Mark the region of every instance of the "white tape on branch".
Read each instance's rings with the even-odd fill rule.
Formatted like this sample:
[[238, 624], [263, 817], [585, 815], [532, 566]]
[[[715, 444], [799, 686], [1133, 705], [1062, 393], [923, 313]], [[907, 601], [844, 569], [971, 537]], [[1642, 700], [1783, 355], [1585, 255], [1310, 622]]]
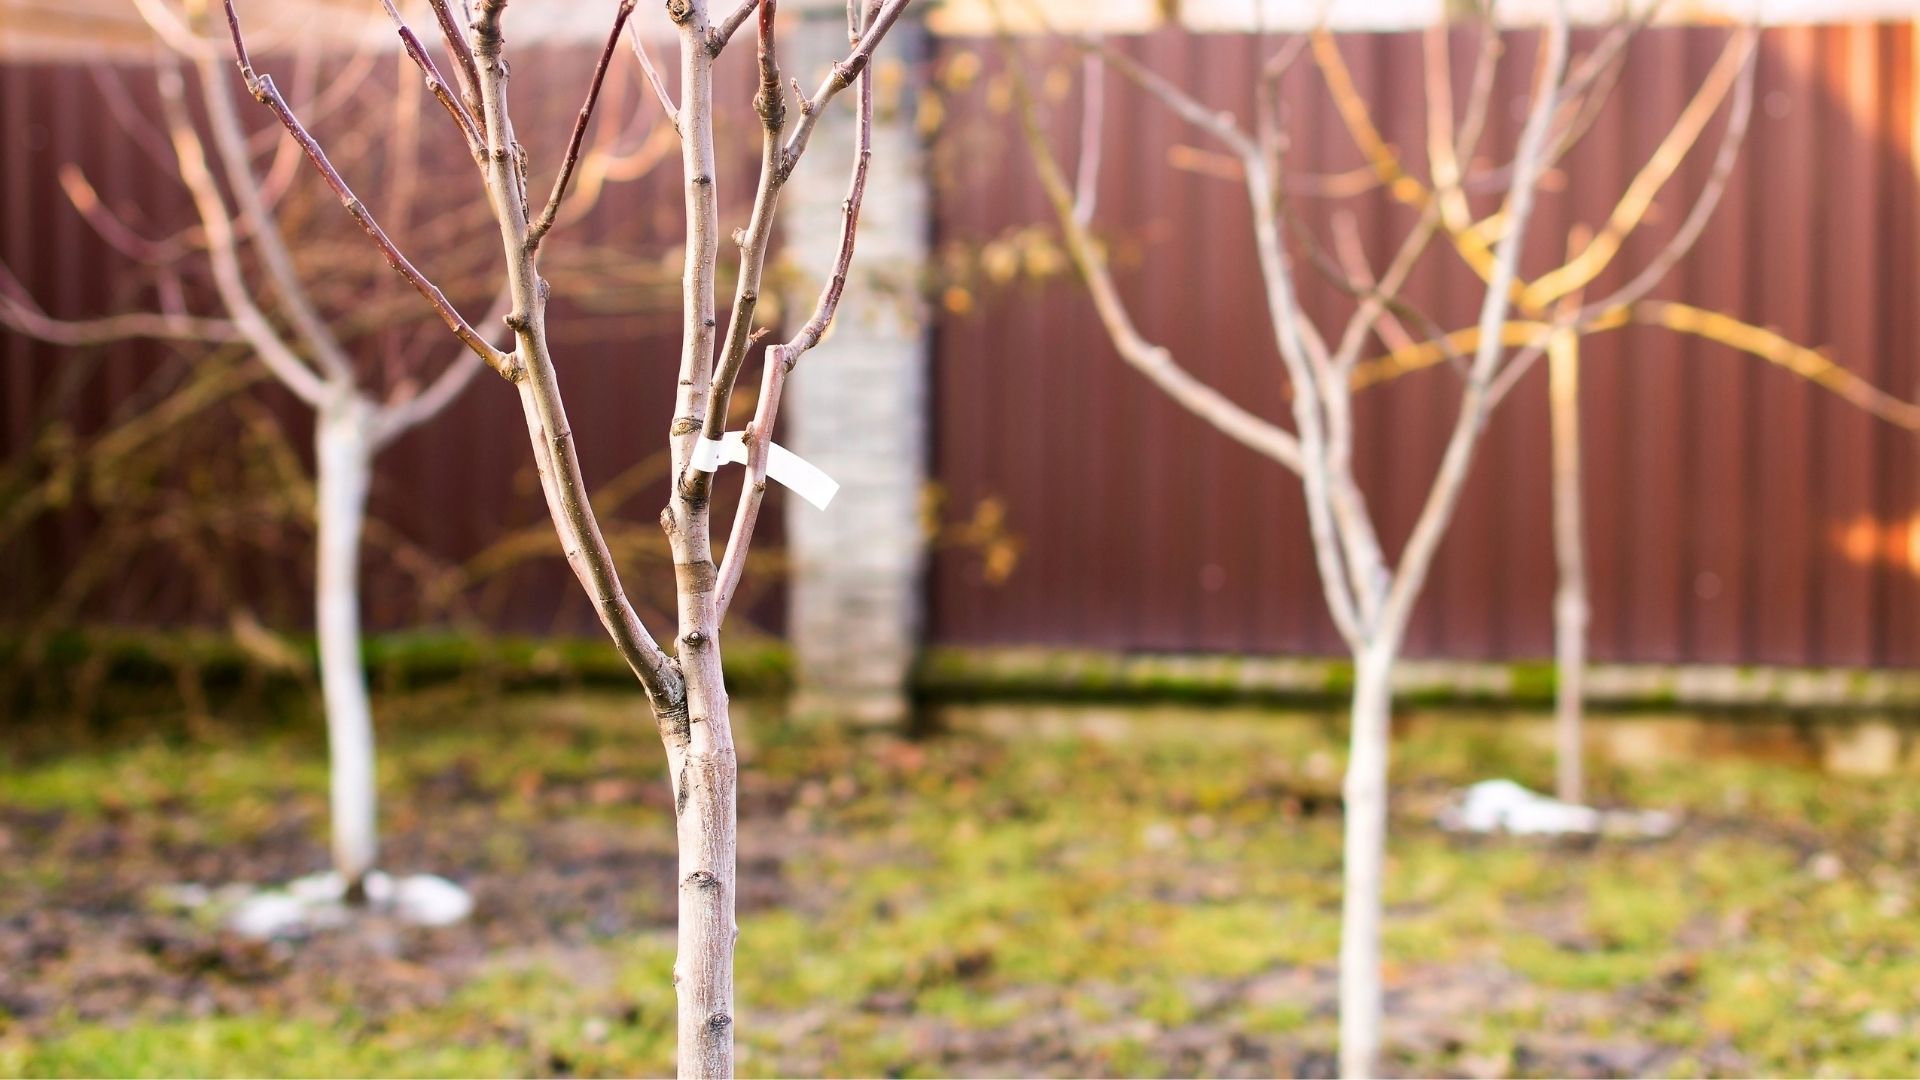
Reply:
[[[825, 510], [838, 490], [839, 484], [818, 468], [774, 442], [769, 448], [767, 474], [769, 478], [787, 487], [817, 508]], [[747, 464], [748, 456], [744, 431], [727, 432], [720, 440], [701, 439], [697, 441], [689, 462], [689, 467], [702, 472], [714, 473], [723, 462]]]
[[689, 461], [689, 467], [696, 471], [707, 473], [715, 472], [724, 459], [724, 440], [716, 440], [702, 437], [696, 443]]

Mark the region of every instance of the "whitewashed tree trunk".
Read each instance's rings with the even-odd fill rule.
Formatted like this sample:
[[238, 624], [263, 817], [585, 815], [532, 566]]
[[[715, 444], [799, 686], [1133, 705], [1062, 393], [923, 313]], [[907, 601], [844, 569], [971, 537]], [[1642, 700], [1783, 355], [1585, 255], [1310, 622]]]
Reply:
[[1380, 967], [1381, 898], [1387, 823], [1389, 746], [1392, 704], [1391, 677], [1394, 649], [1374, 643], [1356, 652], [1351, 706], [1349, 762], [1343, 788], [1345, 823], [1342, 939], [1340, 953], [1340, 1069], [1342, 1077], [1357, 1078], [1376, 1075], [1381, 1036], [1382, 998]]
[[334, 865], [352, 895], [358, 895], [365, 876], [373, 867], [377, 849], [373, 727], [362, 655], [358, 587], [358, 566], [373, 452], [371, 407], [354, 395], [344, 394], [324, 405], [316, 421], [317, 505], [316, 615], [322, 688], [330, 758], [330, 806]]
[[1549, 348], [1553, 521], [1558, 578], [1555, 606], [1556, 696], [1555, 708], [1556, 794], [1561, 800], [1584, 803], [1583, 732], [1584, 678], [1590, 609], [1585, 561], [1578, 389], [1579, 381], [1578, 335], [1570, 329], [1557, 333]]

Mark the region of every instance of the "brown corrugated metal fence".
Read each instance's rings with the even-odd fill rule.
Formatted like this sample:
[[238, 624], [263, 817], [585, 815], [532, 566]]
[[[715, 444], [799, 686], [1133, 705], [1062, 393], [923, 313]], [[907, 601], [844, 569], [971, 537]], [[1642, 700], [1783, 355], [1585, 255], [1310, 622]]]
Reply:
[[[986, 582], [976, 549], [942, 548], [929, 575], [930, 638], [944, 644], [1052, 644], [1123, 649], [1325, 654], [1339, 652], [1314, 578], [1297, 481], [1186, 416], [1118, 362], [1079, 288], [1048, 253], [1046, 216], [986, 41], [948, 40], [935, 56], [936, 231], [943, 253], [933, 398], [935, 475], [955, 513], [998, 499], [1023, 552], [1008, 581]], [[1759, 361], [1661, 329], [1637, 328], [1594, 335], [1585, 346], [1585, 422], [1596, 658], [1612, 660], [1920, 665], [1920, 442]], [[1764, 38], [1754, 130], [1716, 221], [1658, 295], [1719, 307], [1813, 345], [1902, 397], [1920, 394], [1912, 26], [1769, 29]], [[1244, 197], [1197, 134], [1110, 74], [1099, 215], [1142, 329], [1199, 373], [1267, 416], [1284, 417], [1283, 378], [1264, 323]], [[13, 64], [0, 69], [0, 255], [56, 315], [95, 315], [142, 299], [110, 271], [115, 262], [65, 205], [52, 174], [62, 162], [83, 162], [109, 201], [158, 231], [182, 221], [187, 204], [108, 118], [85, 71]], [[1544, 373], [1533, 372], [1496, 416], [1409, 642], [1418, 655], [1500, 659], [1548, 654], [1552, 587]], [[539, 521], [512, 395], [484, 379], [443, 418], [398, 443], [379, 463], [374, 512], [398, 534], [439, 559], [466, 559], [508, 524]], [[1544, 194], [1526, 267], [1549, 266], [1576, 222], [1598, 222], [1716, 58], [1724, 30], [1661, 28], [1640, 39], [1616, 97]], [[677, 336], [670, 311], [639, 319], [590, 322], [566, 352], [576, 433], [595, 484], [659, 445]], [[1365, 393], [1360, 406], [1362, 480], [1392, 548], [1412, 524], [1458, 400], [1455, 376], [1440, 366]], [[1211, 102], [1246, 112], [1262, 50], [1254, 37], [1165, 32], [1116, 44]], [[1424, 123], [1418, 34], [1344, 36], [1341, 46], [1388, 139], [1422, 161]], [[57, 386], [63, 352], [0, 333], [0, 447], [17, 456]], [[1362, 165], [1308, 61], [1285, 84], [1292, 167], [1318, 176]], [[590, 630], [591, 617], [555, 560], [505, 578], [486, 617], [502, 628]], [[10, 549], [4, 614], [29, 615], [57, 589], [91, 523], [68, 514]], [[605, 201], [579, 234], [670, 255], [679, 208], [671, 174]], [[212, 615], [168, 560], [130, 558], [123, 586], [95, 616], [154, 622]], [[1458, 262], [1436, 249], [1416, 270], [1412, 298], [1449, 327], [1469, 323], [1478, 292]], [[135, 389], [158, 349], [116, 346], [76, 414], [92, 424]], [[579, 66], [528, 58], [515, 72], [526, 115], [571, 112]], [[1512, 144], [1534, 38], [1513, 34], [1486, 144], [1497, 158]], [[1707, 168], [1697, 152], [1619, 261], [1639, 266], [1670, 233]], [[1412, 216], [1377, 193], [1344, 204], [1376, 264]], [[284, 619], [299, 620], [305, 569], [276, 563], [255, 571], [261, 594], [294, 585]], [[1077, 107], [1072, 79], [1048, 80], [1063, 155]], [[536, 161], [551, 160], [562, 125], [521, 124]], [[1306, 273], [1305, 302], [1322, 317], [1344, 310], [1333, 289]], [[375, 622], [402, 625], [417, 613], [375, 597]], [[1299, 212], [1324, 227], [1334, 203], [1303, 195]], [[1466, 79], [1472, 40], [1455, 39], [1456, 80]], [[279, 401], [302, 449], [307, 428], [299, 410]], [[631, 501], [626, 516], [643, 527], [657, 499]], [[750, 93], [750, 71], [727, 83]]]

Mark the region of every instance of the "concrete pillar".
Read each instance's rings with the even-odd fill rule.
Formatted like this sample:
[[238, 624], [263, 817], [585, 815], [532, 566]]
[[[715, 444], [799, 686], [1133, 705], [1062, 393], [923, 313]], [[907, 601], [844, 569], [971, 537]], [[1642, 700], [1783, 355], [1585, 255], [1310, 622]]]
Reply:
[[[875, 71], [875, 126], [872, 154], [852, 273], [831, 334], [795, 368], [782, 412], [783, 441], [842, 484], [834, 503], [824, 513], [788, 494], [786, 523], [791, 570], [789, 623], [802, 711], [867, 724], [901, 724], [908, 715], [907, 679], [921, 639], [925, 543], [918, 508], [926, 477], [928, 314], [919, 287], [930, 241], [930, 196], [924, 148], [915, 128], [915, 84], [924, 66], [928, 34], [911, 8], [882, 43]], [[853, 152], [855, 110], [850, 88], [826, 112], [781, 200], [782, 257], [793, 271], [783, 307], [790, 324], [806, 317], [833, 263]], [[796, 15], [779, 42], [782, 67], [810, 93], [848, 47], [843, 0], [790, 1], [781, 8]]]

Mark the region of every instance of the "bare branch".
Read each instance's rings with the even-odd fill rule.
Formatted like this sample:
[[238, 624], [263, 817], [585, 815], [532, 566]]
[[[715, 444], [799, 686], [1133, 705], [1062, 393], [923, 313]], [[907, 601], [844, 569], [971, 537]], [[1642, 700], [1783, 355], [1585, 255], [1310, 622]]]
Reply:
[[480, 135], [475, 120], [464, 103], [442, 76], [424, 45], [410, 26], [405, 23], [392, 0], [380, 0], [396, 28], [407, 55], [421, 71], [427, 88], [442, 105], [460, 130], [471, 151], [477, 156], [481, 143]]
[[[1621, 197], [1605, 224], [1574, 258], [1552, 271], [1533, 280], [1526, 288], [1523, 303], [1531, 308], [1541, 308], [1594, 280], [1610, 263], [1630, 233], [1641, 223], [1659, 192], [1671, 178], [1737, 81], [1751, 69], [1758, 33], [1749, 28], [1733, 37], [1690, 103]], [[1737, 157], [1738, 139], [1732, 145], [1732, 156]]]
[[465, 321], [440, 289], [424, 276], [399, 250], [333, 166], [316, 140], [303, 126], [274, 85], [270, 76], [256, 74], [247, 51], [232, 0], [223, 0], [237, 61], [251, 95], [270, 109], [296, 141], [353, 218], [385, 256], [389, 264], [428, 301], [455, 336], [499, 374], [510, 379], [516, 377], [511, 358], [489, 344]]
[[132, 96], [119, 70], [106, 63], [88, 64], [88, 73], [116, 124], [156, 167], [169, 172], [173, 165], [172, 148], [162, 133], [156, 130], [156, 125], [135, 106]]
[[1098, 53], [1089, 52], [1083, 56], [1082, 75], [1082, 92], [1081, 141], [1076, 166], [1075, 194], [1073, 212], [1076, 219], [1083, 225], [1090, 223], [1096, 207], [1102, 148], [1102, 136], [1104, 105], [1104, 70]]
[[[1040, 127], [1038, 108], [1021, 67], [1019, 57], [1003, 25], [1000, 41], [1009, 61], [1021, 127], [1041, 183], [1063, 231], [1068, 253], [1083, 278], [1108, 336], [1120, 356], [1176, 402], [1230, 438], [1302, 476], [1304, 481], [1319, 462], [1320, 447], [1249, 411], [1178, 365], [1168, 349], [1148, 342], [1139, 334], [1121, 299], [1102, 250], [1073, 213], [1073, 195]], [[1332, 616], [1344, 639], [1358, 641], [1360, 623], [1344, 584], [1346, 572], [1337, 564], [1339, 545], [1319, 542], [1332, 534], [1323, 499], [1309, 498], [1310, 519]], [[1317, 441], [1317, 413], [1300, 409], [1300, 398], [1313, 392], [1296, 354], [1287, 361], [1300, 384], [1295, 390], [1296, 418], [1312, 425]], [[1249, 173], [1256, 173], [1249, 190], [1270, 188], [1262, 155], [1256, 150], [1244, 157]], [[1102, 51], [1107, 62], [1138, 83], [1145, 73], [1137, 65], [1121, 66], [1112, 50]], [[1179, 111], [1186, 96], [1162, 81], [1169, 104]], [[1256, 215], [1271, 211], [1271, 200], [1255, 194]], [[1242, 146], [1252, 147], [1239, 135]]]
[[461, 88], [469, 116], [478, 111], [479, 105], [480, 78], [473, 48], [463, 27], [471, 22], [471, 12], [465, 12], [465, 22], [455, 16], [447, 0], [429, 0], [448, 51], [454, 59], [457, 76], [461, 79]]
[[516, 335], [517, 384], [544, 496], [567, 560], [616, 646], [657, 707], [670, 710], [683, 700], [684, 688], [676, 666], [642, 624], [626, 594], [587, 492], [545, 332], [546, 294], [535, 265], [537, 252], [526, 244], [527, 223], [517, 173], [519, 167], [506, 100], [507, 75], [500, 24], [506, 0], [484, 0], [475, 24], [476, 63], [481, 73], [479, 93], [487, 141], [487, 193], [499, 224], [513, 307], [505, 321]]
[[730, 13], [715, 26], [710, 34], [708, 47], [713, 54], [717, 56], [741, 25], [752, 15], [760, 0], [741, 0]]
[[[774, 34], [778, 0], [763, 0], [759, 4], [757, 47], [759, 86], [753, 103], [762, 125], [762, 157], [754, 201], [747, 226], [735, 235], [740, 251], [736, 290], [720, 357], [707, 391], [703, 437], [712, 440], [724, 435], [731, 394], [751, 342], [752, 321], [757, 305], [778, 199], [787, 177], [781, 140], [787, 112]], [[712, 474], [696, 471], [687, 477], [697, 493], [707, 490]]]
[[753, 535], [768, 484], [767, 472], [772, 432], [777, 421], [778, 410], [790, 364], [782, 349], [769, 349], [765, 357], [760, 392], [754, 416], [747, 431], [747, 453], [746, 473], [726, 548], [717, 575], [715, 602], [719, 617], [724, 619], [743, 577]]
[[216, 55], [212, 46], [190, 27], [177, 12], [161, 0], [133, 0], [135, 8], [149, 27], [165, 46], [181, 56], [196, 60], [209, 58]]
[[70, 162], [59, 167], [57, 178], [71, 205], [104, 241], [129, 258], [142, 262], [160, 264], [170, 260], [188, 247], [177, 238], [157, 242], [141, 235], [107, 207], [79, 167]]
[[[1920, 431], [1920, 402], [1907, 401], [1880, 389], [1819, 351], [1803, 346], [1772, 330], [1747, 324], [1726, 314], [1675, 302], [1641, 301], [1630, 308], [1632, 320], [1700, 337], [1748, 353], [1816, 384], [1875, 417], [1911, 431]], [[1619, 317], [1617, 312], [1606, 314], [1605, 322]]]
[[[1879, 388], [1817, 350], [1796, 342], [1773, 330], [1745, 322], [1728, 313], [1677, 302], [1642, 300], [1630, 305], [1612, 307], [1569, 322], [1510, 320], [1499, 330], [1504, 347], [1533, 347], [1566, 330], [1584, 336], [1638, 325], [1659, 327], [1713, 341], [1767, 362], [1818, 385], [1877, 418], [1905, 429], [1920, 431], [1920, 402], [1908, 401]], [[1478, 327], [1469, 327], [1449, 333], [1444, 348], [1438, 340], [1422, 341], [1357, 365], [1352, 385], [1358, 390], [1440, 363], [1446, 350], [1474, 349], [1478, 340]]]
[[1479, 337], [1457, 420], [1429, 494], [1407, 542], [1382, 617], [1382, 626], [1395, 636], [1402, 632], [1459, 499], [1490, 404], [1487, 388], [1503, 355], [1499, 333], [1512, 303], [1511, 290], [1540, 178], [1550, 123], [1566, 66], [1569, 34], [1565, 5], [1562, 0], [1546, 33], [1545, 50], [1534, 100], [1519, 140], [1514, 181], [1505, 210], [1507, 227], [1497, 246], [1478, 324]]
[[1022, 129], [1044, 189], [1061, 225], [1068, 253], [1084, 279], [1100, 320], [1121, 357], [1179, 404], [1241, 444], [1295, 472], [1302, 470], [1299, 442], [1293, 434], [1238, 404], [1179, 365], [1168, 349], [1147, 341], [1139, 332], [1126, 309], [1101, 248], [1083, 225], [1073, 217], [1073, 195], [1041, 129], [1030, 94], [1025, 93], [1024, 78], [1015, 76]]
[[210, 55], [196, 61], [195, 71], [201, 87], [213, 143], [233, 198], [246, 221], [250, 223], [253, 245], [275, 293], [299, 337], [313, 353], [322, 371], [335, 381], [351, 381], [351, 358], [322, 320], [294, 266], [293, 259], [276, 220], [267, 209], [247, 151], [244, 135], [226, 81], [215, 60]]
[[[1348, 273], [1357, 285], [1361, 301], [1348, 323], [1333, 357], [1333, 364], [1338, 372], [1350, 372], [1364, 346], [1367, 335], [1375, 331], [1381, 319], [1389, 315], [1410, 314], [1424, 324], [1431, 325], [1433, 321], [1400, 299], [1400, 290], [1438, 229], [1439, 221], [1438, 205], [1430, 203], [1422, 212], [1420, 219], [1404, 240], [1387, 269], [1378, 280], [1355, 278], [1350, 268]], [[1347, 261], [1352, 265], [1358, 257], [1356, 236], [1355, 255]]]
[[634, 7], [635, 0], [621, 0], [612, 29], [593, 72], [587, 96], [577, 117], [562, 163], [547, 204], [528, 232], [527, 243], [536, 248], [555, 221], [569, 181], [578, 163], [583, 140], [621, 33]]
[[1124, 77], [1159, 100], [1183, 120], [1217, 138], [1243, 159], [1258, 155], [1258, 148], [1242, 129], [1232, 114], [1208, 107], [1162, 76], [1096, 38], [1083, 37], [1070, 40], [1079, 48], [1096, 54]]
[[4, 265], [0, 265], [0, 322], [20, 333], [52, 344], [73, 347], [98, 345], [139, 338], [226, 343], [244, 339], [233, 321], [149, 312], [128, 313], [92, 319], [70, 320], [53, 318], [29, 300], [20, 284]]
[[878, 45], [909, 4], [911, 0], [887, 0], [866, 24], [860, 40], [846, 58], [836, 63], [812, 96], [801, 100], [801, 117], [787, 141], [784, 152], [784, 168], [790, 172], [799, 159], [821, 112], [835, 96], [853, 82], [869, 63]]
[[655, 95], [673, 126], [679, 128], [679, 110], [650, 56], [635, 24], [629, 23], [629, 33], [632, 49]]
[[[1215, 132], [1243, 158], [1244, 183], [1251, 206], [1256, 252], [1261, 270], [1269, 323], [1293, 389], [1291, 405], [1301, 450], [1301, 474], [1316, 562], [1329, 611], [1344, 640], [1357, 650], [1364, 641], [1387, 576], [1383, 555], [1360, 493], [1351, 476], [1352, 432], [1350, 393], [1318, 333], [1301, 308], [1285, 246], [1283, 169], [1284, 143], [1269, 95], [1259, 96], [1258, 141], [1247, 141], [1230, 115], [1215, 114]], [[1189, 113], [1199, 107], [1186, 98]], [[1285, 51], [1270, 62], [1278, 67]], [[1207, 126], [1203, 112], [1194, 121]]]
[[176, 64], [160, 64], [156, 74], [181, 179], [188, 188], [205, 231], [210, 266], [215, 287], [240, 332], [273, 374], [303, 401], [318, 407], [330, 394], [327, 385], [280, 336], [252, 298], [242, 275], [232, 221], [206, 160], [205, 151], [187, 116], [183, 82]]
[[[1476, 351], [1480, 335], [1476, 325], [1446, 333], [1437, 333], [1422, 341], [1395, 349], [1387, 354], [1358, 363], [1352, 370], [1351, 385], [1358, 390], [1381, 384], [1402, 376], [1461, 356], [1464, 351]], [[1502, 344], [1507, 347], [1518, 348], [1534, 345], [1553, 333], [1556, 325], [1547, 321], [1510, 319], [1500, 329]], [[1587, 325], [1585, 329], [1598, 328], [1598, 323]]]
[[[783, 147], [779, 139], [788, 114], [773, 35], [778, 0], [764, 0], [759, 4], [758, 37], [759, 88], [753, 103], [764, 128], [761, 171], [749, 224], [736, 236], [741, 252], [735, 299], [719, 362], [710, 379], [701, 436], [715, 440], [723, 434], [730, 395], [751, 341], [751, 319], [757, 306], [765, 256], [780, 192], [805, 150], [807, 137], [821, 112], [842, 87], [837, 81], [844, 71], [857, 81], [864, 73], [874, 50], [904, 9], [909, 0], [892, 0], [884, 5], [875, 0], [868, 5], [864, 29], [850, 32], [853, 53], [839, 63], [813, 99], [801, 99], [802, 118]], [[686, 476], [687, 491], [698, 496], [707, 490], [712, 474], [695, 470]]]
[[[382, 407], [373, 437], [376, 447], [384, 446], [414, 427], [438, 415], [460, 395], [484, 365], [469, 351], [463, 351], [442, 370], [439, 376], [413, 396], [388, 402]], [[503, 289], [481, 321], [481, 326], [502, 327], [512, 301], [510, 290]]]
[[[1751, 121], [1754, 73], [1752, 44], [1757, 40], [1757, 32], [1748, 27], [1731, 43], [1722, 60], [1745, 41], [1744, 64], [1737, 81], [1727, 123], [1708, 177], [1680, 226], [1655, 255], [1629, 281], [1614, 292], [1557, 320], [1561, 324], [1577, 326], [1595, 320], [1601, 313], [1633, 305], [1650, 293], [1695, 244], [1710, 220], [1730, 180]], [[1496, 404], [1513, 388], [1547, 349], [1548, 339], [1541, 338], [1516, 357], [1490, 389], [1490, 402]]]
[[[803, 355], [820, 341], [835, 316], [850, 271], [872, 152], [873, 102], [871, 71], [863, 71], [857, 78], [857, 110], [854, 162], [842, 211], [842, 223], [834, 265], [811, 313], [795, 337], [766, 351], [763, 384], [754, 419], [747, 433], [747, 474], [725, 555], [717, 575], [716, 606], [723, 619], [741, 579], [766, 485], [767, 464], [785, 377]], [[762, 26], [763, 54], [770, 54], [773, 0], [762, 0]], [[778, 72], [769, 59], [763, 74], [776, 94], [779, 90]]]
[[1729, 47], [1729, 53], [1738, 48], [1742, 67], [1727, 121], [1709, 176], [1689, 212], [1675, 233], [1661, 249], [1628, 283], [1596, 303], [1601, 308], [1633, 303], [1646, 295], [1694, 245], [1710, 220], [1730, 180], [1751, 122], [1756, 67], [1754, 61], [1759, 31], [1746, 27]]

